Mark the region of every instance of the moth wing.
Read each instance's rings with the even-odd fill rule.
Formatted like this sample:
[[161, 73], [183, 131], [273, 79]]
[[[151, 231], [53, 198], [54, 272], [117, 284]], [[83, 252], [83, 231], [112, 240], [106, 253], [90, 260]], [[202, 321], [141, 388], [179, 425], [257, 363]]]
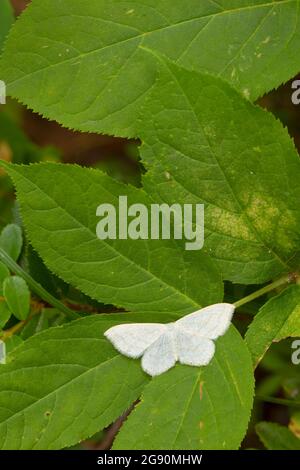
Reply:
[[176, 334], [176, 338], [177, 356], [180, 363], [185, 365], [196, 366], [204, 366], [209, 364], [214, 355], [215, 351], [215, 347], [214, 342], [210, 339], [202, 337], [198, 334], [193, 334], [188, 332], [182, 331], [179, 329]]
[[199, 310], [176, 321], [176, 326], [182, 330], [183, 329], [191, 333], [198, 333], [201, 337], [213, 340], [221, 336], [226, 332], [230, 325], [235, 308], [234, 305], [226, 303], [221, 303], [217, 304], [214, 304]]
[[174, 366], [177, 360], [173, 336], [167, 332], [166, 332], [158, 338], [144, 353], [141, 362], [143, 370], [147, 373], [152, 376], [156, 376], [161, 374], [165, 372]]
[[137, 323], [135, 324], [125, 324], [114, 326], [107, 330], [104, 335], [113, 345], [119, 352], [128, 357], [133, 358], [137, 358], [141, 357], [145, 350], [161, 336], [166, 331], [166, 326], [162, 324], [150, 323]]

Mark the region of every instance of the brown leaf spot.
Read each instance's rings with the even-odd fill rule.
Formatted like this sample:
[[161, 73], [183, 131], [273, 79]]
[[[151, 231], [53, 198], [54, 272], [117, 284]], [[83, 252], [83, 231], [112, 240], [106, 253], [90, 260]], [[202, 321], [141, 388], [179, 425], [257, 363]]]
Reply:
[[200, 400], [202, 400], [203, 396], [203, 387], [204, 383], [202, 380], [200, 383], [199, 390], [200, 396]]

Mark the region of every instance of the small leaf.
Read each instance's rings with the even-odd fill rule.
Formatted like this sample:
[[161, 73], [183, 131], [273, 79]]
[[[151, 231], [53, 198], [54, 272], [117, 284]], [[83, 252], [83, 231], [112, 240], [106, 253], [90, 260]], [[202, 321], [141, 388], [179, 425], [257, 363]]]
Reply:
[[19, 226], [14, 224], [10, 224], [5, 227], [2, 232], [0, 236], [0, 246], [13, 260], [17, 261], [21, 253], [23, 242], [22, 236], [22, 232]]
[[9, 308], [16, 318], [20, 320], [24, 320], [28, 317], [30, 310], [30, 292], [26, 283], [23, 279], [17, 276], [13, 276], [8, 278], [4, 281], [3, 290], [5, 299]]
[[9, 308], [7, 304], [4, 300], [0, 300], [0, 329], [2, 329], [6, 324], [11, 316], [12, 313]]
[[274, 423], [262, 422], [256, 425], [256, 430], [259, 437], [267, 449], [272, 450], [300, 450], [300, 440], [287, 428]]
[[288, 288], [278, 295], [267, 302], [260, 310], [250, 325], [245, 337], [249, 349], [251, 353], [254, 365], [257, 365], [273, 342], [277, 342], [289, 337], [300, 337], [300, 286], [296, 285]]
[[208, 366], [199, 368], [178, 365], [168, 372], [152, 380], [145, 388], [140, 402], [124, 424], [114, 444], [114, 450], [137, 449], [149, 450], [170, 449], [196, 449], [237, 449], [245, 435], [250, 416], [253, 398], [254, 381], [250, 355], [239, 333], [232, 327], [227, 333], [216, 342], [216, 354]]

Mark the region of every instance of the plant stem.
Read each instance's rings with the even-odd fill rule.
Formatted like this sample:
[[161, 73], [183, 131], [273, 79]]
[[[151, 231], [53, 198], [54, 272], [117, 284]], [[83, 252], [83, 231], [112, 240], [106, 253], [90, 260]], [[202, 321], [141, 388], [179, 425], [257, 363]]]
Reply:
[[288, 406], [298, 408], [300, 408], [300, 402], [286, 399], [283, 399], [272, 397], [260, 395], [257, 395], [255, 398], [258, 400], [266, 402], [280, 405], [284, 406]]
[[33, 292], [37, 295], [43, 300], [66, 315], [70, 319], [79, 318], [79, 315], [74, 312], [53, 296], [37, 282], [25, 271], [20, 267], [0, 246], [0, 260], [14, 273], [18, 275], [24, 279], [30, 287]]
[[35, 315], [39, 313], [39, 311], [37, 311], [32, 314], [25, 320], [21, 321], [12, 327], [8, 329], [3, 332], [2, 336], [0, 336], [0, 339], [3, 341], [7, 340], [9, 338], [22, 329]]
[[234, 303], [235, 307], [238, 308], [242, 306], [271, 291], [285, 284], [288, 284], [295, 280], [295, 276], [293, 276], [289, 274], [260, 289], [245, 297]]

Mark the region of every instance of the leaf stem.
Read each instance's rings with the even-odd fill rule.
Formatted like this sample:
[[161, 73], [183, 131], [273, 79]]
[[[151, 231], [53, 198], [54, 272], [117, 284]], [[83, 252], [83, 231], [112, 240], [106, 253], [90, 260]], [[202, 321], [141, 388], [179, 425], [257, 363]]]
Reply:
[[31, 314], [26, 320], [23, 320], [19, 322], [15, 325], [8, 329], [4, 331], [3, 332], [2, 336], [0, 336], [0, 339], [3, 341], [7, 340], [9, 338], [19, 331], [36, 315], [41, 312], [38, 310], [37, 310]]
[[235, 307], [238, 308], [248, 303], [269, 292], [285, 284], [288, 284], [296, 280], [296, 275], [294, 274], [289, 274], [258, 290], [245, 297], [234, 303]]
[[278, 398], [261, 395], [256, 395], [256, 397], [255, 397], [257, 400], [266, 402], [280, 405], [285, 406], [300, 408], [300, 402], [291, 400]]
[[33, 292], [50, 305], [57, 309], [66, 315], [67, 318], [72, 319], [79, 318], [79, 315], [78, 315], [53, 296], [36, 281], [14, 261], [0, 246], [0, 259], [10, 270], [24, 279], [30, 287]]

